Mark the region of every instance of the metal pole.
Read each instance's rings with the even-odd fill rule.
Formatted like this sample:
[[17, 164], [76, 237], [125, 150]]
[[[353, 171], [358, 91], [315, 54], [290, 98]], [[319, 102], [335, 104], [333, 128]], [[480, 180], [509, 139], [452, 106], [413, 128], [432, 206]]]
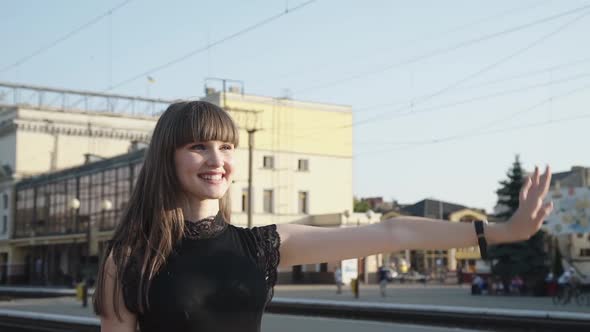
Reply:
[[252, 203], [253, 189], [252, 185], [253, 175], [253, 159], [254, 139], [254, 135], [257, 129], [249, 129], [248, 132], [248, 174], [248, 193], [247, 202], [248, 206], [247, 211], [247, 224], [248, 228], [252, 228]]
[[223, 99], [223, 108], [227, 107], [226, 106], [226, 79], [222, 79], [222, 83]]
[[85, 261], [85, 269], [84, 267], [85, 272], [83, 289], [82, 300], [82, 305], [83, 307], [87, 307], [88, 298], [89, 276], [89, 268], [90, 252], [91, 248], [90, 239], [91, 234], [90, 233], [90, 226], [91, 222], [88, 218], [87, 227], [86, 237], [87, 241], [87, 255]]

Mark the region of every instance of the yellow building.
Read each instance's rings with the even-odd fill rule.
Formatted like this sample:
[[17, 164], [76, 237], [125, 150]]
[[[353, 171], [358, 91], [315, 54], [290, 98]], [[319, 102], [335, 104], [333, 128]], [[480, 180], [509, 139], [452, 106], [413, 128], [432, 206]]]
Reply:
[[[233, 223], [246, 226], [246, 217], [248, 145], [249, 141], [248, 130], [254, 130], [253, 177], [254, 195], [253, 193], [254, 219], [256, 224], [286, 223], [308, 218], [312, 215], [339, 213], [352, 208], [352, 112], [349, 106], [315, 103], [231, 93], [215, 92], [207, 95], [204, 100], [220, 105], [230, 112], [240, 128], [240, 148], [236, 154], [239, 165], [232, 190], [232, 201], [234, 205]], [[338, 127], [347, 127], [343, 129], [334, 129]]]

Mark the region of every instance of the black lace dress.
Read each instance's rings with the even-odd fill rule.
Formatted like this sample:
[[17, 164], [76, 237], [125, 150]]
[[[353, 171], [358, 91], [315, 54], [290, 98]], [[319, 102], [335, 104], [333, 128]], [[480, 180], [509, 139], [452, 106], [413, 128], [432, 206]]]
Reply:
[[[276, 225], [271, 225], [249, 229], [237, 227], [226, 223], [219, 212], [217, 217], [196, 222], [186, 222], [185, 237], [171, 256], [164, 267], [153, 280], [149, 292], [150, 310], [144, 314], [138, 314], [139, 327], [142, 332], [161, 331], [171, 332], [194, 331], [230, 331], [251, 332], [260, 331], [262, 314], [266, 305], [273, 296], [273, 290], [276, 280], [279, 255], [280, 238], [276, 230]], [[134, 300], [136, 282], [127, 282], [123, 281], [126, 306], [133, 312], [137, 312], [137, 306]]]

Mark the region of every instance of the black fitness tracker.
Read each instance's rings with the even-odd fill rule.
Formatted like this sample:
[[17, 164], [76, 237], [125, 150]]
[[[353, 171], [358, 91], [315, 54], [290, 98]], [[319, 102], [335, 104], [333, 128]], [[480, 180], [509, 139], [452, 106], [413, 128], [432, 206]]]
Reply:
[[480, 251], [481, 258], [485, 260], [486, 259], [488, 258], [487, 251], [487, 243], [484, 232], [484, 224], [487, 224], [487, 221], [483, 220], [475, 220], [474, 222], [475, 230], [478, 241], [478, 243]]

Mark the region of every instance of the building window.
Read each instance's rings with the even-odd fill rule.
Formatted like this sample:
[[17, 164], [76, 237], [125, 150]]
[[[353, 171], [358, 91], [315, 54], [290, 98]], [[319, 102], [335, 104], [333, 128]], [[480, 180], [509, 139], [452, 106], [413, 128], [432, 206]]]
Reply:
[[241, 201], [241, 211], [243, 212], [247, 212], [248, 210], [248, 190], [249, 189], [245, 188], [242, 190]]
[[305, 214], [309, 213], [308, 208], [308, 192], [300, 191], [298, 197], [298, 212], [301, 214]]
[[5, 214], [3, 217], [2, 232], [2, 234], [6, 234], [7, 230], [7, 217]]
[[590, 248], [583, 248], [585, 249], [580, 249], [580, 256], [585, 257], [590, 257]]
[[3, 206], [5, 210], [8, 209], [8, 196], [7, 194], [3, 194]]
[[272, 156], [264, 156], [263, 159], [263, 168], [268, 169], [274, 169], [274, 157]]
[[298, 162], [298, 171], [309, 171], [309, 160], [307, 159], [299, 159]]
[[273, 213], [273, 207], [274, 203], [273, 190], [267, 190], [264, 190], [264, 196], [263, 211], [266, 213]]

